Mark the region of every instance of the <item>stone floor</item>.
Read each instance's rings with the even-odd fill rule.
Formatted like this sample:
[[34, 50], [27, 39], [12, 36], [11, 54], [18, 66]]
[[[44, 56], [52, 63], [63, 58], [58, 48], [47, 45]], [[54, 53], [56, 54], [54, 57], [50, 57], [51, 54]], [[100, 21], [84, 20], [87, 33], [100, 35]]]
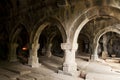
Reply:
[[[52, 56], [51, 58], [40, 57], [40, 60], [39, 60], [41, 64], [39, 68], [33, 68], [29, 67], [26, 63], [26, 65], [22, 65], [22, 64], [18, 62], [12, 63], [4, 62], [0, 62], [0, 80], [120, 80], [120, 67], [119, 69], [120, 64], [118, 63], [113, 63], [113, 62], [108, 60], [104, 61], [93, 62], [87, 61], [85, 57], [82, 58], [82, 59], [79, 57], [76, 58], [76, 61], [78, 65], [78, 69], [80, 73], [78, 77], [74, 76], [65, 75], [63, 74], [57, 73], [59, 68], [61, 67], [63, 60], [62, 58]], [[112, 65], [115, 64], [117, 65]]]
[[99, 59], [98, 61], [94, 62], [88, 61], [89, 58], [84, 56], [85, 57], [79, 58], [76, 59], [78, 66], [79, 70], [81, 70], [81, 74], [85, 75], [85, 80], [120, 80], [120, 59], [113, 58], [109, 58], [105, 60]]
[[69, 80], [67, 79], [72, 80], [83, 80], [83, 79], [78, 77], [61, 74], [57, 73], [58, 72], [58, 68], [60, 67], [62, 63], [59, 63], [59, 60], [58, 62], [56, 57], [54, 57], [50, 59], [48, 58], [47, 60], [45, 57], [41, 57], [41, 61], [42, 60], [39, 68], [33, 68], [29, 67], [26, 63], [26, 65], [22, 65], [22, 64], [18, 62], [12, 63], [4, 62], [0, 62], [0, 80]]

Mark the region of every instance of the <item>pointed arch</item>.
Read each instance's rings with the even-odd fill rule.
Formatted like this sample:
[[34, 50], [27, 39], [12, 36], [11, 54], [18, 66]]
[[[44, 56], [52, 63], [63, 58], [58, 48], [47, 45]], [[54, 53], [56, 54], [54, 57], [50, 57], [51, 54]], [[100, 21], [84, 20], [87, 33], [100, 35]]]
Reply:
[[50, 18], [45, 19], [43, 22], [39, 22], [33, 27], [35, 27], [32, 33], [30, 38], [30, 42], [31, 44], [35, 42], [37, 42], [37, 44], [40, 36], [40, 35], [44, 28], [48, 26], [49, 25], [56, 25], [59, 30], [61, 33], [63, 39], [63, 43], [64, 41], [65, 43], [67, 38], [65, 30], [62, 24], [58, 19], [50, 17]]
[[[96, 6], [94, 7], [93, 7], [89, 9], [85, 12], [77, 17], [77, 19], [75, 19], [71, 27], [70, 41], [72, 42], [72, 47], [74, 47], [74, 43], [77, 43], [77, 39], [79, 35], [80, 32], [85, 25], [86, 24], [90, 21], [98, 17], [103, 16], [108, 16], [114, 18], [119, 21], [120, 19], [118, 16], [118, 15], [115, 14], [119, 14], [119, 9], [116, 8], [111, 6], [106, 6], [100, 7]], [[101, 8], [103, 12], [104, 11], [106, 13], [102, 14], [101, 12]], [[71, 30], [74, 28], [74, 31]]]
[[99, 41], [101, 37], [102, 36], [106, 33], [110, 32], [114, 32], [120, 34], [120, 24], [116, 24], [118, 25], [114, 25], [103, 29], [98, 32], [94, 38], [94, 42], [96, 45]]
[[94, 39], [93, 43], [94, 47], [93, 55], [97, 55], [98, 52], [97, 52], [99, 41], [101, 37], [102, 36], [108, 32], [114, 32], [120, 34], [120, 24], [115, 24], [117, 25], [110, 26], [103, 29], [98, 32], [94, 38]]
[[[18, 23], [14, 28], [13, 30], [12, 28], [11, 34], [9, 36], [9, 41], [11, 42], [15, 42], [16, 35], [17, 37], [23, 28], [24, 29], [28, 32], [27, 33], [29, 32], [26, 26], [27, 25], [21, 24], [23, 23]], [[29, 34], [28, 33], [28, 35], [29, 35]]]

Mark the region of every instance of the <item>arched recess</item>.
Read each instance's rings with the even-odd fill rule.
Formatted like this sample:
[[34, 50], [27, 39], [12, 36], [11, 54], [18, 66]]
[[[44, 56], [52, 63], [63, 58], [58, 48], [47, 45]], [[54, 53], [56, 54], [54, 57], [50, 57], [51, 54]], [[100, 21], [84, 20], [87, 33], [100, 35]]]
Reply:
[[[94, 47], [93, 53], [94, 57], [96, 55], [98, 58], [98, 51], [99, 41], [101, 37], [102, 36], [107, 33], [110, 32], [114, 32], [120, 34], [120, 26], [119, 28], [120, 24], [118, 24], [116, 25], [110, 26], [105, 28], [101, 30], [95, 35], [93, 43]], [[97, 58], [96, 57], [96, 59], [97, 59]]]
[[[73, 49], [75, 45], [73, 44], [77, 43], [77, 40], [80, 32], [85, 25], [86, 24], [90, 21], [98, 17], [102, 16], [106, 16], [114, 18], [117, 20], [120, 20], [120, 18], [116, 15], [119, 14], [119, 9], [118, 9], [114, 7], [109, 6], [105, 6], [101, 7], [96, 6], [94, 7], [93, 7], [89, 9], [85, 12], [77, 17], [77, 19], [75, 19], [72, 25], [70, 31], [71, 29], [70, 39], [70, 43], [71, 41], [72, 43], [71, 47], [72, 46]], [[73, 27], [74, 29], [74, 31], [72, 31]]]
[[18, 60], [23, 63], [27, 63], [29, 54], [29, 45], [28, 47], [29, 43], [29, 36], [28, 31], [23, 24], [20, 24], [16, 26], [12, 31], [12, 32], [9, 37], [10, 38], [9, 43], [9, 61], [18, 61]]
[[[60, 21], [54, 18], [50, 18], [52, 17], [48, 18], [44, 20], [42, 21], [44, 22], [38, 22], [40, 23], [36, 24], [33, 30], [30, 38], [31, 48], [30, 52], [30, 56], [28, 64], [32, 66], [33, 67], [38, 67], [39, 66], [38, 62], [39, 64], [38, 59], [38, 55], [37, 55], [39, 47], [41, 47], [41, 44], [39, 44], [39, 40], [43, 30], [48, 27], [51, 26], [56, 26], [60, 32], [61, 36], [62, 36], [63, 42], [67, 42], [66, 41], [67, 38], [66, 33], [63, 26]], [[55, 38], [54, 36], [53, 39]]]

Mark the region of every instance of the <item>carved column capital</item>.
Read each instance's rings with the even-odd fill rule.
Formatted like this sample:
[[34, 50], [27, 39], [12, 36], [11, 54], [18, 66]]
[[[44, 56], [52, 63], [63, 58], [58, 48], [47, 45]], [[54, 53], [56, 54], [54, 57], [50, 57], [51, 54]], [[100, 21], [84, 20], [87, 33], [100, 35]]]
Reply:
[[78, 48], [78, 43], [74, 43], [72, 46], [72, 43], [61, 43], [61, 49], [66, 50], [77, 50]]
[[38, 50], [40, 45], [38, 42], [37, 44], [35, 43], [32, 44], [32, 49], [34, 49]]
[[72, 48], [71, 44], [69, 43], [61, 43], [61, 49], [66, 50], [68, 50]]
[[78, 43], [73, 43], [73, 47], [72, 48], [73, 50], [77, 50], [78, 48]]

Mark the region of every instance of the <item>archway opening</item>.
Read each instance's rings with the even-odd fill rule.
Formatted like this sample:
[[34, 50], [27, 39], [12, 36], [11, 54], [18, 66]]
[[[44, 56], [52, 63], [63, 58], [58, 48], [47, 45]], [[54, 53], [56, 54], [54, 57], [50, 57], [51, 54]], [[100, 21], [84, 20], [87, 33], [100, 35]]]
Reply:
[[[107, 33], [101, 36], [100, 40], [99, 40], [99, 45], [100, 47], [98, 47], [98, 55], [99, 55], [99, 57], [101, 57], [101, 58], [104, 57], [103, 53], [101, 53], [106, 50], [107, 53], [107, 58], [120, 58], [120, 52], [119, 49], [120, 49], [120, 35], [114, 32], [107, 32]], [[106, 38], [106, 41], [105, 40], [104, 38]], [[106, 36], [104, 37], [104, 36]], [[106, 43], [105, 42], [106, 42]]]
[[62, 50], [60, 45], [62, 44], [60, 43], [63, 43], [62, 37], [60, 33], [56, 33], [58, 34], [53, 38], [52, 42], [53, 46], [52, 46], [51, 50], [54, 56], [63, 57], [63, 52], [64, 54], [63, 50]]
[[63, 55], [63, 50], [61, 48], [61, 43], [63, 43], [63, 39], [60, 31], [57, 26], [58, 25], [49, 25], [45, 27], [42, 31], [39, 37], [39, 42], [40, 46], [38, 50], [38, 52], [39, 62], [41, 63], [46, 67], [54, 71], [57, 71], [60, 66], [62, 65]]
[[28, 63], [29, 51], [29, 46], [28, 48], [29, 40], [29, 35], [27, 31], [23, 25], [19, 25], [18, 27], [20, 30], [21, 31], [17, 34], [15, 39], [17, 44], [16, 51], [16, 53], [18, 61], [24, 64], [27, 64]]
[[[93, 55], [94, 54], [94, 38], [96, 35], [102, 29], [106, 28], [106, 27], [110, 27], [110, 25], [116, 24], [118, 22], [118, 20], [116, 20], [116, 18], [110, 16], [99, 16], [99, 17], [96, 17], [90, 20], [88, 22], [80, 27], [80, 25], [76, 31], [77, 31], [79, 30], [79, 28], [81, 28], [80, 33], [79, 33], [77, 40], [79, 41], [79, 38], [81, 34], [83, 34], [86, 35], [86, 41], [88, 45], [87, 46], [85, 45], [86, 47], [88, 47], [88, 53], [89, 55], [88, 54], [86, 58], [87, 58], [87, 60], [91, 58], [91, 55]], [[82, 39], [85, 39], [81, 37]], [[83, 28], [81, 28], [82, 26]], [[78, 34], [78, 33], [75, 33]], [[81, 50], [82, 51], [82, 49]], [[75, 38], [74, 38], [75, 39]], [[78, 42], [79, 43], [79, 42]], [[74, 44], [73, 44], [74, 45]], [[80, 45], [80, 44], [79, 45]], [[78, 47], [79, 48], [79, 47]]]
[[39, 40], [40, 47], [38, 51], [38, 55], [41, 56], [45, 56], [49, 57], [53, 55], [53, 56], [62, 57], [63, 57], [63, 51], [60, 46], [62, 44], [60, 43], [64, 43], [63, 42], [62, 36], [59, 30], [56, 25], [52, 26], [48, 25], [48, 26], [44, 28], [44, 29], [40, 35]]
[[87, 59], [90, 55], [89, 49], [90, 47], [90, 43], [89, 39], [85, 34], [81, 33], [80, 32], [78, 39], [77, 43], [78, 41], [78, 49], [76, 53], [77, 53], [77, 57], [81, 57], [80, 58], [84, 57], [85, 58], [86, 57]]

